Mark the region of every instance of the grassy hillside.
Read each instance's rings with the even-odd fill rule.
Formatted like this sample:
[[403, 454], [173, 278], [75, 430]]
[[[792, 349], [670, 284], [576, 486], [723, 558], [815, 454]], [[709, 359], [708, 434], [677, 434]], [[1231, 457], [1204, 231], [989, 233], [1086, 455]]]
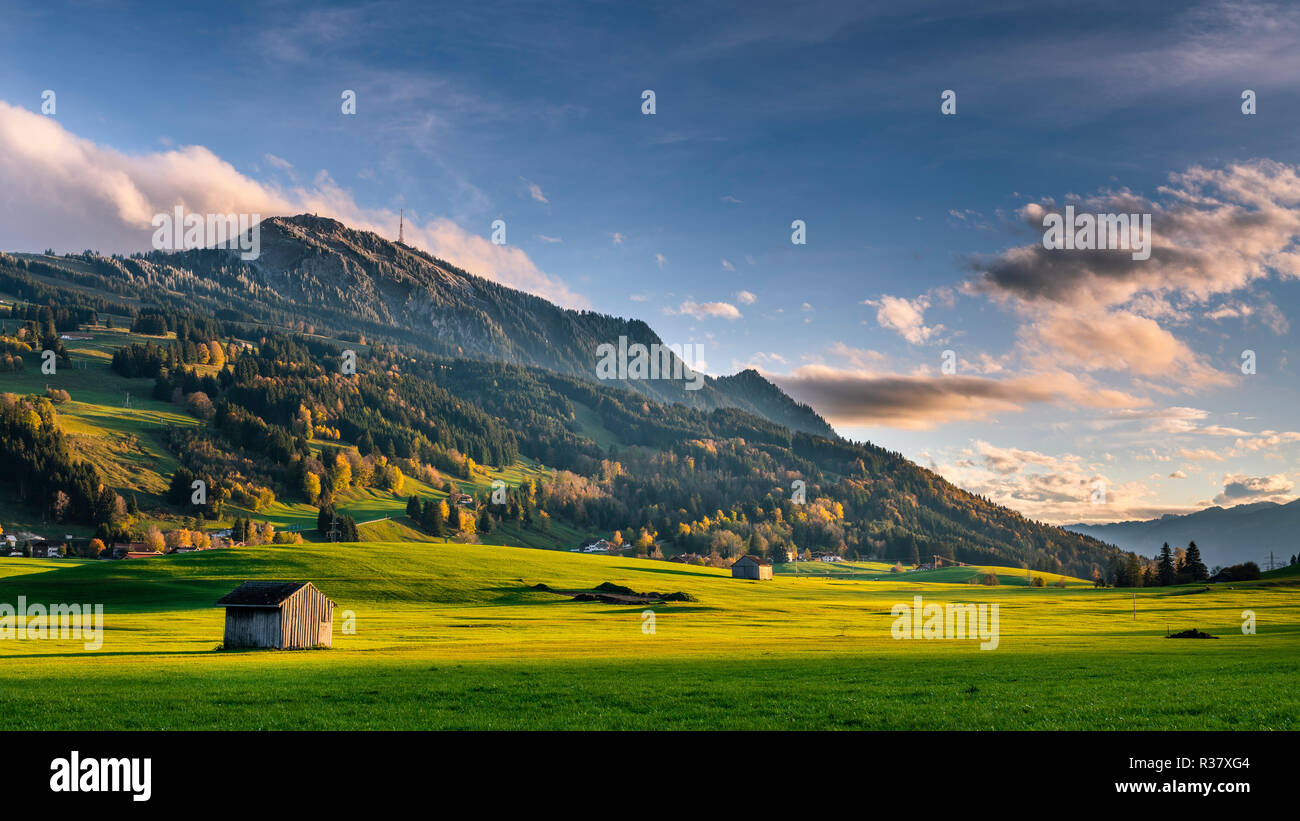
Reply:
[[[881, 581], [783, 577], [763, 582], [732, 580], [725, 571], [630, 559], [486, 546], [380, 543], [257, 548], [77, 565], [46, 561], [17, 576], [18, 559], [0, 565], [0, 602], [102, 602], [107, 636], [97, 652], [72, 640], [0, 641], [0, 726], [5, 729], [104, 728], [634, 728], [1295, 729], [1300, 715], [1300, 603], [1294, 585], [1271, 583], [1150, 591], [965, 586], [894, 578]], [[337, 603], [334, 649], [302, 652], [217, 652], [224, 618], [214, 601], [246, 579], [310, 579]], [[929, 601], [998, 604], [1001, 645], [987, 652], [971, 641], [894, 640], [891, 608], [918, 595]], [[645, 591], [687, 591], [699, 601], [630, 607], [578, 602], [530, 589], [539, 582], [558, 588], [590, 588], [605, 580]], [[1190, 627], [1222, 637], [1209, 642], [1164, 639], [1166, 632]], [[1240, 633], [1243, 609], [1258, 613], [1258, 634]], [[642, 632], [645, 609], [655, 613], [655, 633]], [[355, 634], [342, 630], [348, 617], [355, 618]]]
[[990, 565], [982, 566], [947, 566], [932, 570], [907, 570], [902, 573], [894, 573], [892, 564], [881, 562], [833, 562], [810, 561], [778, 565], [773, 571], [779, 575], [815, 576], [864, 579], [892, 579], [911, 583], [918, 582], [968, 585], [981, 583], [981, 578], [990, 574], [997, 576], [999, 585], [1031, 586], [1031, 578], [1042, 577], [1045, 585], [1055, 585], [1062, 581], [1067, 585], [1093, 587], [1093, 582], [1060, 574]]

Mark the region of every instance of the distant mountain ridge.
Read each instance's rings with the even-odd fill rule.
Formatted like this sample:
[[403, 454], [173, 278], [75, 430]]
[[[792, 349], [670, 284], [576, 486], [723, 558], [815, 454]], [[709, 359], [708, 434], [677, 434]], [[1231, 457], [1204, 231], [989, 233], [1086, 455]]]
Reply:
[[[229, 285], [225, 297], [239, 300], [251, 293], [274, 294], [284, 308], [345, 329], [369, 326], [371, 335], [379, 331], [405, 339], [435, 353], [539, 366], [567, 374], [596, 380], [597, 347], [623, 338], [649, 346], [663, 341], [645, 321], [561, 308], [542, 298], [478, 277], [427, 253], [325, 217], [305, 214], [291, 217], [270, 217], [261, 222], [261, 255], [246, 263], [232, 251], [154, 252], [145, 260]], [[685, 381], [660, 379], [619, 380], [619, 384], [657, 401], [675, 402], [704, 410], [735, 407], [795, 430], [835, 438], [834, 430], [810, 407], [796, 402], [753, 370], [722, 378], [707, 377], [699, 390], [686, 390]], [[240, 293], [239, 283], [253, 286]]]
[[1153, 520], [1120, 522], [1096, 525], [1086, 524], [1063, 525], [1064, 529], [1093, 537], [1143, 555], [1153, 556], [1166, 541], [1173, 547], [1186, 547], [1188, 541], [1195, 541], [1208, 565], [1229, 565], [1252, 560], [1262, 567], [1271, 550], [1281, 564], [1300, 551], [1300, 499], [1289, 503], [1260, 502], [1225, 508], [1216, 506], [1186, 515], [1167, 515]]

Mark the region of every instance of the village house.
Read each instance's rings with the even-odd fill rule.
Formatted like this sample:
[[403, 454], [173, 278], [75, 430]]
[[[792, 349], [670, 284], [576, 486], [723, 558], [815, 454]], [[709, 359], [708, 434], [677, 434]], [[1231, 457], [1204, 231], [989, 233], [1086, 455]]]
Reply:
[[602, 538], [597, 540], [578, 549], [582, 552], [587, 553], [608, 553], [614, 546], [607, 540]]
[[226, 610], [224, 648], [306, 649], [332, 646], [332, 615], [335, 604], [309, 582], [250, 581], [243, 584], [216, 602]]
[[126, 558], [129, 553], [147, 553], [147, 545], [143, 542], [130, 542], [126, 543], [115, 543], [102, 554], [107, 558], [116, 559], [121, 559]]
[[31, 542], [32, 552], [32, 557], [45, 558], [61, 558], [66, 547], [64, 543], [40, 539]]
[[752, 555], [747, 555], [736, 561], [732, 566], [732, 574], [733, 578], [760, 580], [773, 578], [773, 571], [771, 562]]
[[703, 565], [707, 558], [695, 553], [686, 553], [670, 558], [669, 561], [679, 563], [695, 565]]

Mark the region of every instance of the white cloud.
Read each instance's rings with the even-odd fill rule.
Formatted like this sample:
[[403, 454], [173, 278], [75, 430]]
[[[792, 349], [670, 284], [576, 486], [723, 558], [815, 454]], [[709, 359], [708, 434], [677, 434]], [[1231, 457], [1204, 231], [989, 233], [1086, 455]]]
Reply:
[[879, 300], [866, 300], [862, 303], [877, 308], [877, 321], [880, 326], [898, 333], [911, 344], [919, 345], [927, 342], [943, 330], [943, 325], [928, 326], [924, 325], [924, 312], [930, 305], [930, 296], [924, 295], [912, 300], [883, 294]]
[[690, 300], [682, 302], [676, 311], [667, 308], [665, 313], [672, 314], [687, 315], [697, 319], [714, 318], [720, 318], [728, 320], [742, 319], [742, 313], [734, 306], [725, 302], [717, 302], [697, 303]]
[[747, 305], [755, 303], [757, 299], [756, 295], [746, 290], [741, 290], [735, 294], [737, 301]]

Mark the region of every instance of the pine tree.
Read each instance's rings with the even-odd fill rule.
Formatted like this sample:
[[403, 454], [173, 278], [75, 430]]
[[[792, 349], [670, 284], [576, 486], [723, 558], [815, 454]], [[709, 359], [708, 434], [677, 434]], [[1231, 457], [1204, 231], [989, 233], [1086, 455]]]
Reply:
[[339, 525], [342, 534], [341, 541], [348, 542], [355, 542], [360, 541], [357, 525], [354, 519], [350, 516], [345, 515], [341, 517]]
[[1176, 580], [1176, 571], [1173, 563], [1172, 552], [1166, 541], [1161, 548], [1158, 564], [1158, 585], [1165, 586], [1173, 585]]
[[437, 500], [428, 499], [425, 505], [422, 520], [425, 532], [434, 537], [445, 537], [445, 524], [440, 505]]
[[1185, 560], [1185, 570], [1191, 582], [1201, 582], [1206, 581], [1209, 577], [1208, 569], [1201, 558], [1199, 549], [1194, 541], [1188, 544], [1187, 552]]
[[1136, 554], [1129, 554], [1126, 565], [1126, 577], [1128, 581], [1128, 586], [1135, 587], [1139, 587], [1143, 586], [1143, 570], [1141, 562]]
[[420, 500], [417, 495], [412, 495], [409, 499], [407, 504], [406, 511], [407, 515], [415, 522], [420, 522], [422, 515], [422, 506]]

